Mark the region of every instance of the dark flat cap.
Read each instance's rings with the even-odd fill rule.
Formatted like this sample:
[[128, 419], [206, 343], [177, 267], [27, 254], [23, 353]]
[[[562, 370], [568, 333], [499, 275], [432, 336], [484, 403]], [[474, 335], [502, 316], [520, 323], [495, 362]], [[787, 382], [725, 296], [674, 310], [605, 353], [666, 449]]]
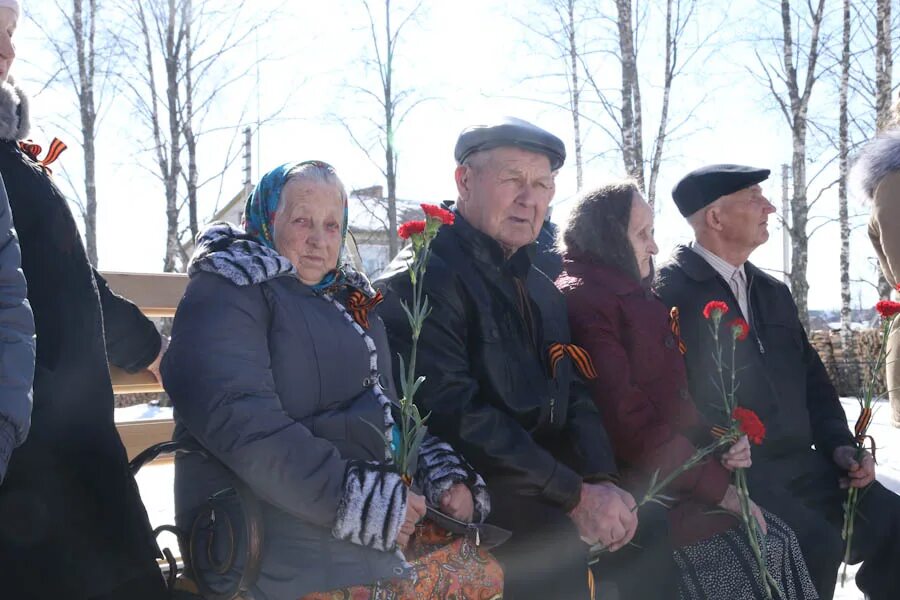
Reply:
[[770, 174], [770, 170], [731, 164], [715, 164], [696, 169], [685, 176], [676, 184], [672, 191], [673, 198], [679, 210], [684, 217], [689, 216], [722, 196], [728, 195], [766, 180]]
[[556, 136], [526, 121], [512, 117], [505, 117], [495, 123], [468, 127], [459, 135], [454, 152], [455, 160], [460, 164], [473, 153], [504, 146], [518, 147], [533, 152], [546, 155], [550, 161], [551, 169], [555, 171], [562, 167], [566, 156], [564, 143]]

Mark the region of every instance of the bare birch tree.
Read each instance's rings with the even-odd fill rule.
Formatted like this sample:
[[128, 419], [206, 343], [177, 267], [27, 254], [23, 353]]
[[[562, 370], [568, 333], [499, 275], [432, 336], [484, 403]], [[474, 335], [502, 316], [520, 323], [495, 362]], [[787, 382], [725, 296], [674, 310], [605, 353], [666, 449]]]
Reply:
[[344, 118], [338, 118], [353, 142], [379, 171], [385, 179], [387, 191], [386, 203], [388, 244], [391, 258], [399, 251], [397, 203], [397, 185], [398, 163], [397, 134], [405, 119], [415, 107], [422, 103], [427, 98], [416, 98], [413, 89], [408, 87], [400, 88], [395, 81], [397, 54], [406, 26], [415, 21], [423, 3], [419, 0], [405, 13], [397, 11], [391, 0], [379, 0], [380, 17], [373, 10], [374, 3], [369, 0], [359, 0], [367, 15], [369, 56], [365, 60], [366, 66], [376, 72], [377, 84], [370, 87], [363, 85], [348, 85], [350, 90], [374, 102], [378, 109], [378, 118], [367, 118], [367, 128], [375, 131], [374, 136], [367, 137]]
[[[764, 72], [768, 88], [784, 117], [791, 131], [792, 143], [791, 173], [792, 177], [791, 223], [788, 228], [792, 243], [790, 280], [792, 292], [797, 305], [800, 319], [805, 327], [809, 328], [807, 267], [808, 263], [808, 231], [809, 211], [807, 170], [807, 135], [809, 127], [809, 106], [814, 85], [819, 75], [820, 35], [824, 14], [825, 0], [798, 2], [807, 14], [804, 21], [810, 31], [805, 45], [800, 39], [795, 40], [792, 21], [793, 10], [790, 0], [780, 0], [781, 30], [778, 50], [780, 54], [778, 67], [771, 66], [757, 51], [757, 57]], [[805, 67], [805, 74], [801, 75], [799, 71]]]
[[[892, 74], [893, 66], [892, 40], [893, 30], [891, 15], [891, 0], [876, 0], [875, 39], [875, 94], [876, 134], [887, 128], [891, 120]], [[880, 298], [889, 298], [892, 288], [879, 268], [878, 273], [878, 287]]]
[[655, 207], [657, 182], [664, 155], [665, 145], [671, 134], [688, 119], [672, 125], [670, 111], [672, 90], [677, 77], [683, 73], [685, 68], [709, 43], [715, 32], [710, 32], [694, 46], [685, 49], [685, 33], [695, 17], [697, 0], [665, 0], [665, 42], [660, 105], [660, 118], [651, 146], [652, 150], [649, 156], [645, 155], [644, 132], [644, 112], [637, 44], [638, 36], [638, 21], [635, 14], [636, 0], [615, 0], [616, 13], [615, 18], [617, 47], [615, 51], [621, 65], [621, 84], [619, 90], [619, 105], [615, 106], [586, 63], [584, 74], [587, 82], [596, 94], [607, 116], [614, 122], [619, 138], [614, 140], [620, 149], [626, 173], [637, 180], [645, 191], [649, 203]]
[[[248, 21], [243, 13], [245, 2], [238, 0], [225, 4], [208, 0], [130, 0], [136, 42], [127, 48], [140, 68], [124, 75], [135, 109], [150, 132], [150, 148], [156, 164], [155, 175], [164, 185], [166, 216], [166, 246], [163, 269], [170, 272], [186, 265], [185, 242], [193, 240], [199, 232], [198, 195], [203, 185], [221, 176], [222, 172], [240, 156], [240, 144], [234, 144], [227, 150], [223, 169], [201, 181], [198, 163], [198, 147], [204, 130], [203, 121], [222, 93], [247, 75], [251, 68], [236, 68], [228, 56], [254, 33], [265, 17]], [[235, 140], [240, 134], [242, 114], [228, 126], [235, 130]], [[183, 224], [181, 217], [187, 207], [187, 224]], [[229, 69], [222, 68], [227, 61]]]
[[56, 71], [46, 83], [49, 87], [59, 82], [74, 94], [78, 108], [80, 129], [78, 142], [82, 149], [83, 165], [83, 196], [73, 184], [76, 205], [84, 223], [85, 243], [89, 261], [96, 267], [98, 263], [96, 217], [97, 213], [96, 144], [99, 126], [98, 119], [104, 92], [112, 74], [111, 68], [115, 60], [114, 45], [109, 43], [110, 32], [102, 27], [103, 17], [99, 19], [101, 27], [98, 32], [98, 16], [103, 14], [102, 7], [97, 0], [71, 0], [71, 4], [63, 5], [60, 0], [54, 0], [55, 13], [65, 22], [62, 35], [50, 30], [41, 21], [36, 21], [57, 60]]
[[843, 0], [842, 21], [841, 69], [839, 89], [839, 183], [838, 196], [839, 204], [840, 254], [841, 322], [841, 338], [844, 360], [846, 364], [845, 375], [852, 388], [856, 389], [859, 380], [857, 374], [852, 332], [851, 290], [850, 283], [850, 242], [851, 230], [849, 221], [848, 198], [849, 158], [850, 151], [849, 128], [849, 84], [851, 57], [851, 35], [850, 0]]

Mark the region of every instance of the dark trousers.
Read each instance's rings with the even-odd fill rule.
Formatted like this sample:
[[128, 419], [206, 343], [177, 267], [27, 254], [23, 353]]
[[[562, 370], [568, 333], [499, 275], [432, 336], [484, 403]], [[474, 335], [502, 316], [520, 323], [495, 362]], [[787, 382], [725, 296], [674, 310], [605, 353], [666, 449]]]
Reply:
[[[751, 494], [756, 502], [782, 518], [796, 533], [813, 582], [822, 600], [832, 600], [845, 547], [841, 535], [843, 507], [847, 492], [838, 486], [839, 471], [826, 458], [811, 452], [809, 456], [796, 457], [795, 466], [803, 466], [791, 475], [779, 469], [756, 471], [757, 464], [751, 471]], [[900, 595], [900, 497], [875, 482], [861, 496], [852, 543], [851, 564], [864, 562], [856, 577], [856, 585], [872, 600], [896, 600]]]
[[[561, 509], [536, 498], [519, 496], [492, 487], [492, 512], [489, 521], [514, 532], [510, 540], [492, 551], [504, 569], [504, 600], [589, 599], [588, 576], [588, 547], [581, 539], [573, 522]], [[593, 568], [598, 587], [598, 600], [668, 600], [677, 596], [677, 583], [674, 577], [674, 566], [664, 512], [650, 509], [646, 517], [642, 509], [640, 526], [634, 544], [602, 558]], [[615, 597], [605, 593], [613, 589], [619, 590]]]
[[[668, 528], [667, 510], [657, 504], [647, 504], [639, 510], [639, 526], [635, 536], [630, 544], [614, 553], [601, 555], [599, 560], [592, 566], [598, 582], [612, 582], [617, 590], [617, 599], [622, 600], [676, 600], [678, 596], [678, 580]], [[607, 600], [601, 593], [599, 600]]]

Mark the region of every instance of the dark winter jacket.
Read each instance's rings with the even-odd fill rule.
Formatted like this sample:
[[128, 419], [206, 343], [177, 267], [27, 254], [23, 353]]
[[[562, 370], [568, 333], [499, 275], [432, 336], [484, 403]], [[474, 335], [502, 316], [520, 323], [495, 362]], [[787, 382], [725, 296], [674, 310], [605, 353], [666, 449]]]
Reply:
[[90, 265], [68, 203], [45, 170], [20, 150], [16, 141], [27, 134], [27, 103], [19, 90], [5, 83], [0, 90], [0, 165], [21, 246], [23, 270], [28, 283], [28, 297], [34, 313], [37, 342], [31, 429], [27, 441], [12, 455], [6, 480], [0, 488], [0, 566], [4, 574], [3, 594], [9, 597], [85, 598], [111, 591], [119, 584], [155, 570], [156, 545], [135, 483], [128, 470], [126, 453], [113, 423], [114, 400], [107, 362], [135, 372], [152, 362], [160, 350], [160, 338], [154, 326], [128, 301], [114, 294]]
[[[549, 344], [570, 342], [564, 298], [550, 281], [531, 265], [530, 247], [523, 248], [507, 260], [497, 242], [473, 228], [459, 213], [453, 225], [442, 227], [434, 241], [423, 288], [432, 309], [419, 340], [417, 369], [426, 379], [416, 399], [430, 416], [431, 431], [453, 444], [483, 475], [491, 486], [496, 484], [525, 496], [537, 496], [568, 511], [578, 503], [583, 478], [605, 478], [615, 472], [614, 460], [602, 422], [584, 386], [576, 378], [575, 365], [567, 355], [559, 361], [554, 374], [549, 357]], [[409, 326], [399, 301], [411, 299], [411, 287], [405, 265], [409, 257], [409, 248], [400, 254], [377, 283], [386, 296], [382, 312], [394, 350], [406, 353], [409, 346]]]
[[21, 267], [21, 254], [18, 239], [12, 223], [12, 216], [5, 187], [0, 177], [0, 377], [3, 383], [0, 389], [0, 485], [5, 476], [9, 460], [13, 450], [25, 441], [30, 427], [32, 404], [32, 389], [35, 354], [34, 320], [27, 298], [26, 282]]
[[[797, 308], [787, 287], [748, 262], [744, 264], [747, 277], [751, 330], [748, 340], [738, 343], [735, 361], [738, 367], [738, 404], [756, 411], [766, 427], [766, 438], [762, 445], [753, 449], [753, 466], [750, 470], [751, 481], [755, 479], [774, 485], [802, 473], [812, 465], [824, 464], [808, 454], [812, 445], [829, 460], [835, 447], [852, 443], [852, 437], [836, 392], [818, 355], [811, 346], [797, 315]], [[721, 397], [715, 386], [712, 344], [709, 322], [702, 315], [703, 307], [711, 300], [726, 301], [730, 309], [725, 321], [742, 314], [729, 286], [705, 260], [688, 247], [679, 245], [670, 261], [658, 271], [655, 287], [666, 307], [679, 307], [681, 333], [687, 349], [685, 356], [690, 389], [698, 409], [714, 423], [722, 420]]]
[[[642, 493], [655, 470], [665, 476], [688, 460], [698, 448], [712, 442], [708, 423], [697, 413], [689, 393], [683, 358], [671, 326], [670, 312], [657, 297], [632, 276], [617, 268], [594, 262], [588, 257], [570, 251], [565, 255], [562, 272], [556, 283], [566, 298], [573, 341], [589, 352], [599, 376], [588, 383], [594, 400], [607, 426], [625, 486]], [[684, 545], [718, 533], [735, 524], [735, 520], [727, 516], [706, 514], [720, 502], [730, 481], [730, 473], [713, 457], [676, 479], [665, 492], [679, 499], [669, 513], [672, 535], [677, 544]]]
[[[390, 380], [391, 358], [382, 322], [373, 312], [368, 315], [368, 330], [355, 323], [344, 307], [344, 291], [333, 298], [301, 283], [290, 261], [226, 224], [215, 224], [202, 234], [190, 268], [191, 280], [175, 316], [172, 340], [162, 364], [166, 388], [175, 406], [175, 440], [199, 444], [213, 456], [208, 459], [192, 454], [176, 460], [176, 522], [189, 531], [198, 512], [216, 492], [231, 487], [231, 474], [243, 480], [262, 501], [265, 538], [261, 574], [254, 593], [256, 599], [297, 599], [305, 594], [401, 576], [406, 572], [402, 558], [396, 551], [396, 538], [406, 510], [406, 486], [385, 461], [392, 421], [391, 400], [397, 400]], [[432, 438], [426, 440], [417, 477], [425, 496], [434, 504], [453, 483], [464, 482], [472, 488], [480, 518], [490, 510], [483, 481], [446, 445]], [[234, 581], [243, 569], [243, 539], [238, 540], [236, 567], [222, 577], [206, 574], [211, 581]], [[364, 278], [355, 278], [360, 289], [371, 290]], [[209, 565], [195, 564], [195, 568], [207, 571]]]

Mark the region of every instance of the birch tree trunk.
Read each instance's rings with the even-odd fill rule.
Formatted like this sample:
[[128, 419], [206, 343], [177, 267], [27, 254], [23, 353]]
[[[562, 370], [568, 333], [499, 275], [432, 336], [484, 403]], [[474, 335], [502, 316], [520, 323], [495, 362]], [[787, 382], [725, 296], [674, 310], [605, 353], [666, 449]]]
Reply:
[[567, 0], [567, 6], [568, 26], [566, 31], [568, 39], [569, 55], [571, 64], [570, 83], [570, 110], [573, 122], [576, 175], [577, 190], [581, 191], [583, 184], [583, 166], [580, 115], [580, 86], [578, 74], [579, 53], [577, 43], [575, 21], [575, 0]]
[[[655, 208], [656, 187], [663, 154], [663, 149], [667, 135], [669, 106], [672, 83], [674, 78], [677, 59], [677, 38], [673, 36], [673, 0], [666, 0], [666, 43], [663, 92], [660, 121], [655, 141], [653, 154], [650, 164], [650, 175], [649, 184], [646, 189], [647, 200], [651, 207]], [[678, 2], [680, 8], [680, 0]]]
[[397, 158], [394, 146], [395, 133], [394, 128], [395, 102], [392, 85], [393, 81], [393, 61], [396, 41], [391, 28], [391, 0], [385, 0], [385, 29], [386, 57], [381, 70], [383, 89], [385, 125], [385, 156], [388, 210], [388, 232], [389, 250], [391, 257], [395, 256], [399, 249], [399, 239], [397, 234], [396, 179]]
[[98, 264], [96, 220], [97, 202], [96, 175], [96, 107], [94, 95], [95, 67], [96, 0], [88, 0], [85, 12], [83, 0], [73, 0], [73, 16], [72, 23], [76, 45], [76, 58], [78, 65], [78, 95], [83, 151], [85, 196], [84, 211], [85, 244], [89, 261], [95, 268]]
[[849, 145], [849, 126], [848, 101], [850, 66], [850, 37], [851, 32], [850, 13], [850, 0], [843, 0], [841, 71], [839, 94], [839, 186], [838, 193], [839, 203], [840, 251], [841, 321], [841, 341], [845, 366], [842, 370], [850, 389], [859, 389], [859, 380], [853, 343], [850, 278], [850, 231], [848, 203]]
[[199, 177], [197, 161], [197, 148], [198, 142], [194, 126], [194, 102], [195, 98], [194, 79], [194, 55], [195, 49], [192, 43], [192, 25], [193, 19], [192, 0], [184, 0], [184, 15], [182, 19], [184, 34], [184, 71], [185, 91], [183, 132], [188, 159], [187, 170], [187, 207], [188, 205], [190, 240], [196, 240], [199, 232], [198, 209], [198, 181]]
[[637, 180], [641, 188], [644, 189], [643, 160], [639, 138], [642, 134], [639, 126], [641, 119], [638, 104], [641, 95], [637, 84], [638, 72], [635, 51], [632, 0], [616, 0], [618, 33], [621, 68], [621, 128], [623, 161], [626, 173]]
[[[825, 0], [819, 0], [816, 6], [808, 4], [810, 27], [808, 47], [800, 49], [793, 41], [790, 0], [781, 0], [782, 38], [782, 72], [779, 77], [786, 87], [787, 98], [782, 97], [776, 90], [770, 76], [770, 86], [789, 124], [792, 134], [792, 154], [791, 167], [793, 187], [791, 201], [792, 225], [790, 229], [792, 245], [791, 276], [791, 286], [801, 323], [809, 330], [807, 269], [808, 263], [808, 211], [806, 163], [807, 159], [806, 136], [808, 128], [808, 114], [810, 98], [814, 84], [817, 79], [817, 64], [819, 57], [819, 40], [824, 11]], [[801, 84], [796, 61], [801, 55], [806, 57], [806, 70], [805, 79]]]

